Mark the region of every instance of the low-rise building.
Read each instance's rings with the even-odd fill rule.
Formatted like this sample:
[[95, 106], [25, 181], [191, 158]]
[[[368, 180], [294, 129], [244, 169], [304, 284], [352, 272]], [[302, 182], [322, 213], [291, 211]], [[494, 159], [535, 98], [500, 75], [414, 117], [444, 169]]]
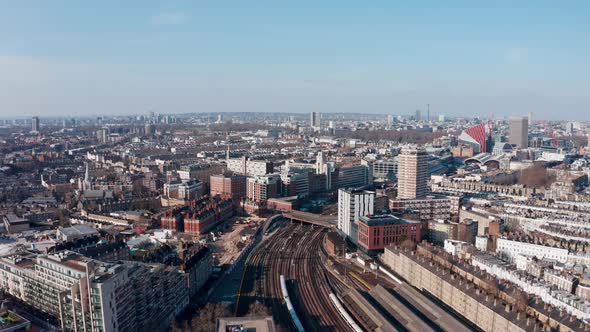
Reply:
[[515, 261], [517, 255], [524, 255], [533, 256], [542, 259], [544, 258], [553, 259], [559, 262], [563, 263], [567, 262], [569, 251], [566, 249], [537, 244], [518, 241], [505, 238], [498, 238], [497, 243], [496, 252], [505, 259], [511, 262]]
[[74, 241], [85, 238], [98, 236], [100, 234], [96, 228], [86, 225], [82, 224], [77, 224], [79, 225], [74, 225], [70, 227], [63, 228], [57, 229], [56, 236], [59, 241], [63, 241], [68, 242]]
[[365, 216], [360, 216], [357, 223], [358, 227], [358, 243], [366, 252], [373, 253], [383, 250], [385, 246], [392, 244], [400, 244], [406, 240], [410, 240], [415, 243], [419, 243], [421, 239], [421, 228], [422, 224], [418, 221], [414, 221], [402, 219], [393, 215], [369, 215]]

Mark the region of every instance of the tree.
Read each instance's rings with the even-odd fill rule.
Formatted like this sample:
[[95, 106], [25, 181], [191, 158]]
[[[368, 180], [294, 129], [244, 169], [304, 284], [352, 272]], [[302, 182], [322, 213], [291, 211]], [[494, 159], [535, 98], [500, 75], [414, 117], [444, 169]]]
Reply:
[[416, 243], [410, 239], [407, 239], [407, 238], [403, 240], [400, 245], [401, 248], [409, 250], [415, 250], [416, 248]]
[[518, 177], [518, 183], [524, 185], [528, 187], [546, 187], [553, 183], [556, 179], [554, 174], [550, 174], [544, 166], [539, 164], [534, 164], [534, 165], [521, 171], [520, 175]]
[[491, 277], [486, 280], [486, 288], [487, 292], [496, 297], [497, 296], [498, 296], [500, 291], [497, 279], [495, 277]]
[[514, 292], [514, 296], [515, 302], [514, 304], [517, 310], [525, 313], [528, 306], [529, 300], [528, 296], [524, 291], [520, 290], [517, 290], [515, 287]]
[[250, 305], [246, 316], [271, 316], [271, 313], [267, 306], [259, 302], [255, 302]]
[[204, 332], [214, 331], [215, 329], [216, 319], [230, 316], [229, 309], [227, 305], [220, 303], [209, 303], [198, 311], [198, 316], [192, 320], [191, 325], [191, 331]]

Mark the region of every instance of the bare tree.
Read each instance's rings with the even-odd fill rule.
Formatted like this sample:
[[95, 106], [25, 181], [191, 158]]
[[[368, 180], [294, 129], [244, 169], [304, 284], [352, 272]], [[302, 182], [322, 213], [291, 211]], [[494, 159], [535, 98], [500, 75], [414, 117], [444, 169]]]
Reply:
[[229, 309], [227, 305], [219, 303], [209, 303], [198, 311], [197, 317], [193, 318], [190, 327], [191, 331], [205, 332], [214, 331], [215, 329], [216, 319], [230, 316]]
[[535, 165], [525, 169], [521, 171], [520, 175], [518, 177], [518, 183], [524, 185], [528, 187], [546, 187], [550, 185], [556, 180], [555, 175], [549, 173], [543, 165], [535, 164]]
[[499, 295], [500, 290], [498, 282], [496, 278], [493, 277], [491, 278], [486, 279], [485, 283], [487, 292], [495, 297]]
[[261, 303], [257, 302], [250, 304], [247, 315], [248, 316], [271, 316], [271, 313], [267, 306]]
[[407, 238], [403, 240], [400, 245], [401, 248], [409, 250], [415, 250], [416, 248], [416, 243], [410, 239]]
[[516, 309], [522, 312], [526, 312], [527, 306], [528, 308], [529, 299], [528, 295], [523, 291], [515, 288], [514, 290], [514, 294], [515, 304]]

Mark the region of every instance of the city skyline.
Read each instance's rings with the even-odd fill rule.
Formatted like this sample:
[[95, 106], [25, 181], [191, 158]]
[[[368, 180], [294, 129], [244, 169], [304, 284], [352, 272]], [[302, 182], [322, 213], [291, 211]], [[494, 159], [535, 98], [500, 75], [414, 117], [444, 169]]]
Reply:
[[590, 104], [585, 92], [590, 83], [587, 76], [589, 49], [585, 33], [589, 27], [584, 15], [589, 6], [582, 2], [563, 3], [557, 9], [551, 2], [497, 3], [482, 6], [460, 1], [450, 4], [396, 5], [385, 2], [357, 5], [351, 2], [318, 5], [310, 2], [291, 4], [262, 3], [248, 6], [236, 5], [230, 8], [212, 4], [189, 4], [181, 2], [141, 2], [142, 6], [120, 6], [108, 1], [90, 6], [61, 2], [5, 5], [0, 16], [6, 27], [0, 34], [4, 42], [0, 49], [0, 115], [5, 116], [39, 116], [140, 114], [152, 110], [161, 113], [214, 112], [343, 112], [409, 114], [429, 103], [433, 114], [507, 117], [535, 112], [537, 119], [581, 118]]

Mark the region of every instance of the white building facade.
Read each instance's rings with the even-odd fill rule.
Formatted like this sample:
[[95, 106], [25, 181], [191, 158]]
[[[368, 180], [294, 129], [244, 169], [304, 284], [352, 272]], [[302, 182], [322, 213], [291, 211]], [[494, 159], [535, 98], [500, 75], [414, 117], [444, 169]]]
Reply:
[[346, 189], [339, 189], [338, 194], [338, 229], [355, 243], [358, 238], [356, 224], [361, 216], [373, 215], [374, 213], [375, 192], [362, 190]]

